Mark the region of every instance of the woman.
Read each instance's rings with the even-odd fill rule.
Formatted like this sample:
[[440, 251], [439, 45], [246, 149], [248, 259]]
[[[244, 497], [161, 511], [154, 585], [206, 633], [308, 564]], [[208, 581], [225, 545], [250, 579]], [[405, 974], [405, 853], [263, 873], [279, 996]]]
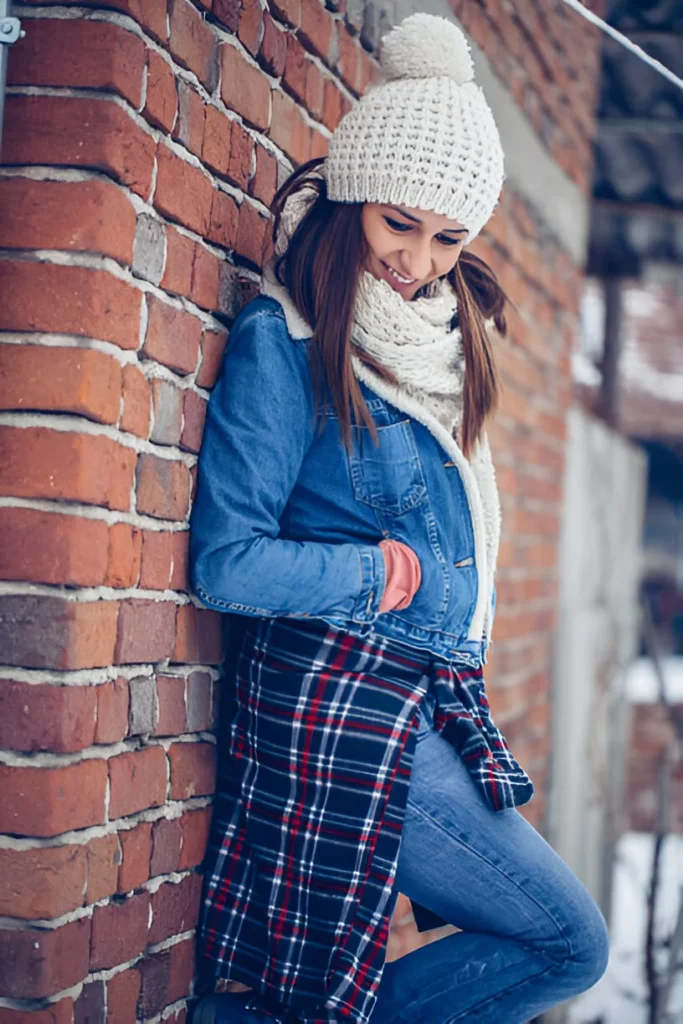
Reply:
[[[192, 522], [191, 561], [195, 593], [206, 606], [246, 617], [219, 744], [220, 764], [200, 935], [200, 964], [209, 983], [229, 979], [250, 991], [209, 996], [195, 1015], [200, 1022], [424, 1022], [522, 1022], [592, 985], [605, 970], [607, 943], [604, 921], [578, 880], [514, 808], [532, 798], [532, 785], [491, 720], [481, 675], [493, 617], [499, 506], [484, 425], [496, 404], [497, 384], [487, 320], [504, 332], [504, 297], [490, 269], [465, 250], [492, 214], [503, 183], [503, 155], [492, 115], [473, 78], [465, 36], [447, 20], [415, 14], [385, 38], [380, 61], [387, 80], [365, 96], [337, 127], [325, 163], [304, 167], [275, 198], [277, 259], [265, 275], [263, 295], [244, 310], [231, 332], [222, 373], [209, 404]], [[412, 898], [421, 927], [447, 922], [462, 930], [383, 968], [390, 916], [399, 890]]]

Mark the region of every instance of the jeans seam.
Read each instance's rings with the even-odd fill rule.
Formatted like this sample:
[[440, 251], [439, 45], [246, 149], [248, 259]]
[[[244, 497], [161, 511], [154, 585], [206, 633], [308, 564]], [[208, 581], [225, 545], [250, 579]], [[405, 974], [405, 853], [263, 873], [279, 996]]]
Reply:
[[[573, 955], [571, 944], [561, 925], [552, 913], [531, 894], [524, 893], [525, 897], [529, 899], [550, 918], [566, 946], [566, 959], [571, 959]], [[461, 839], [457, 840], [470, 851], [474, 856], [483, 861], [520, 892], [524, 892], [521, 886], [496, 865], [489, 861], [475, 849]], [[453, 839], [452, 834], [435, 818], [408, 798], [407, 805], [416, 813], [426, 819], [446, 835]], [[520, 943], [520, 945], [531, 948], [527, 943]]]

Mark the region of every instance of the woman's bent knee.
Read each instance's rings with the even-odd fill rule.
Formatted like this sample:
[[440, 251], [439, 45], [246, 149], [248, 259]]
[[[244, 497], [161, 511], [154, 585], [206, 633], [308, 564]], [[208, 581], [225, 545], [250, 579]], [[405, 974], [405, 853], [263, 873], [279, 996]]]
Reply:
[[576, 994], [592, 987], [603, 975], [607, 967], [609, 956], [609, 932], [604, 918], [596, 904], [591, 901], [591, 906], [576, 923], [565, 965], [566, 969], [576, 983]]

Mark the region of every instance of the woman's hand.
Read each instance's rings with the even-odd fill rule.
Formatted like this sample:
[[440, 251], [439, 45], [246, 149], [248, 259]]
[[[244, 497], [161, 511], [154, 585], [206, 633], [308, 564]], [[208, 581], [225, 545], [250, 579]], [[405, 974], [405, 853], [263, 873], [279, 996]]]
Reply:
[[379, 546], [383, 553], [386, 571], [386, 585], [379, 609], [380, 614], [390, 611], [401, 611], [408, 607], [420, 586], [421, 580], [421, 567], [417, 556], [413, 550], [407, 545], [395, 540], [386, 540], [381, 542]]

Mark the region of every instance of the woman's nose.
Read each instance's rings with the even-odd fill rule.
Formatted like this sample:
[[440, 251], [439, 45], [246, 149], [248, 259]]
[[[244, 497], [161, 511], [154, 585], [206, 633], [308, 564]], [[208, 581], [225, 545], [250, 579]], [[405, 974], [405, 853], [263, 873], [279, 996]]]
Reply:
[[402, 254], [402, 271], [408, 277], [418, 280], [426, 276], [430, 273], [432, 264], [430, 244], [426, 241], [422, 242], [416, 242], [405, 249]]

